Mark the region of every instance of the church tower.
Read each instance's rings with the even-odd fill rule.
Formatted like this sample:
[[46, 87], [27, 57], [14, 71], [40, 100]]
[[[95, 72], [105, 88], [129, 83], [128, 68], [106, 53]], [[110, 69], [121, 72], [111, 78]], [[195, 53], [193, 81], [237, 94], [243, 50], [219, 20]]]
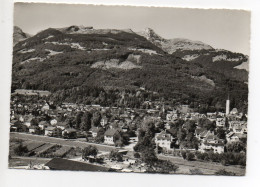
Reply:
[[227, 116], [230, 112], [230, 100], [228, 95], [228, 99], [226, 101], [226, 114]]

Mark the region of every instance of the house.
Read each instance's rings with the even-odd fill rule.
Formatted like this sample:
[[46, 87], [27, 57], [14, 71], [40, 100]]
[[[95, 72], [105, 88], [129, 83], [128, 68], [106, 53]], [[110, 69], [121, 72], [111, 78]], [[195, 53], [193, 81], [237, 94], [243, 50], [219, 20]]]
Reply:
[[199, 146], [199, 151], [202, 152], [209, 152], [211, 151], [215, 153], [219, 153], [220, 154], [224, 152], [224, 140], [219, 139], [216, 135], [208, 134], [206, 138], [203, 140]]
[[237, 108], [233, 108], [230, 112], [231, 115], [235, 115], [239, 113], [238, 112]]
[[225, 118], [216, 118], [216, 126], [219, 127], [224, 127], [225, 125]]
[[43, 130], [50, 125], [49, 124], [47, 121], [40, 121], [38, 126], [39, 126], [40, 129]]
[[227, 142], [230, 142], [228, 143], [233, 142], [237, 142], [241, 140], [242, 138], [246, 138], [248, 136], [245, 134], [238, 133], [232, 132], [228, 133], [226, 136]]
[[50, 107], [48, 103], [45, 103], [41, 109], [42, 111], [46, 111], [50, 110]]
[[56, 127], [48, 126], [50, 127], [45, 128], [45, 134], [44, 132], [45, 136], [52, 136], [54, 129], [56, 129]]
[[100, 129], [99, 127], [93, 127], [88, 131], [91, 132], [93, 138], [94, 137], [95, 138], [96, 137], [98, 132]]
[[37, 128], [37, 126], [30, 126], [29, 129], [29, 133], [35, 134], [34, 133], [36, 132]]
[[164, 149], [162, 150], [166, 150], [166, 151], [171, 149], [171, 144], [173, 140], [173, 136], [169, 133], [165, 132], [167, 131], [163, 131], [159, 133], [156, 133], [155, 136], [155, 142], [157, 146], [158, 148], [158, 146], [162, 148]]
[[69, 125], [65, 122], [58, 122], [56, 125], [56, 127], [62, 130], [62, 131], [66, 129], [65, 128]]
[[110, 145], [114, 145], [114, 137], [115, 135], [120, 133], [121, 132], [117, 129], [109, 129], [105, 132], [104, 137], [104, 143]]
[[73, 128], [66, 128], [62, 133], [63, 137], [69, 139], [76, 139], [77, 137], [77, 130]]
[[103, 117], [100, 122], [101, 126], [105, 127], [103, 126], [107, 125], [108, 121], [109, 120], [105, 117]]
[[203, 140], [208, 136], [210, 135], [214, 135], [214, 133], [210, 131], [206, 130], [203, 131], [199, 134], [197, 136], [198, 139]]
[[247, 132], [247, 122], [245, 121], [229, 121], [229, 130], [234, 132], [237, 133], [246, 134]]
[[50, 119], [50, 124], [53, 125], [53, 126], [57, 124], [57, 120], [56, 119], [52, 119], [51, 121]]
[[177, 111], [172, 111], [166, 114], [166, 120], [169, 121], [173, 121], [177, 119], [178, 119], [178, 115]]
[[24, 121], [24, 125], [27, 125], [25, 126], [30, 127], [32, 124], [31, 123], [33, 119], [33, 116], [31, 115], [26, 115], [28, 116], [24, 116], [24, 120], [22, 121]]

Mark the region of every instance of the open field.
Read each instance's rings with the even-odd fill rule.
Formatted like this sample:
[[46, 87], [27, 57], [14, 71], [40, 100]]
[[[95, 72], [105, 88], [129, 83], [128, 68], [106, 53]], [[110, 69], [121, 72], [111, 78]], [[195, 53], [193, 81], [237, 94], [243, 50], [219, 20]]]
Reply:
[[10, 138], [18, 138], [24, 140], [31, 140], [40, 142], [58, 144], [64, 146], [76, 147], [85, 148], [85, 147], [90, 145], [94, 145], [101, 151], [110, 151], [117, 148], [113, 147], [115, 146], [111, 146], [105, 145], [97, 144], [86, 142], [75, 140], [67, 140], [59, 138], [55, 138], [38, 135], [34, 135], [22, 133], [10, 133]]
[[[64, 157], [68, 153], [69, 153], [71, 149], [76, 147], [83, 148], [89, 145], [95, 145], [98, 149], [100, 151], [104, 152], [108, 152], [116, 148], [111, 146], [96, 144], [81, 141], [69, 140], [64, 140], [64, 139], [48, 137], [28, 134], [18, 133], [11, 133], [10, 136], [12, 139], [16, 138], [20, 139], [25, 142], [25, 144], [31, 145], [33, 147], [37, 147], [33, 149], [37, 153], [44, 151], [49, 150], [55, 146], [53, 145], [61, 145], [61, 146], [51, 151], [51, 155], [55, 157]], [[180, 167], [176, 173], [183, 174], [191, 174], [191, 170], [197, 169], [197, 174], [201, 174], [214, 175], [217, 171], [221, 169], [225, 169], [226, 171], [233, 172], [240, 176], [245, 175], [245, 169], [240, 166], [224, 166], [218, 163], [209, 162], [195, 161], [187, 161], [180, 157], [167, 156], [163, 155], [158, 155], [158, 158], [164, 160], [169, 160]], [[20, 159], [10, 159], [10, 165], [17, 165], [18, 166], [25, 163], [29, 163], [28, 160], [38, 161], [43, 158], [28, 157], [30, 158], [23, 159], [21, 156]], [[129, 150], [127, 154], [129, 157], [133, 157], [133, 152]], [[9, 145], [14, 146], [13, 143]], [[35, 144], [32, 144], [32, 140], [33, 142]], [[44, 161], [45, 159], [41, 160]]]

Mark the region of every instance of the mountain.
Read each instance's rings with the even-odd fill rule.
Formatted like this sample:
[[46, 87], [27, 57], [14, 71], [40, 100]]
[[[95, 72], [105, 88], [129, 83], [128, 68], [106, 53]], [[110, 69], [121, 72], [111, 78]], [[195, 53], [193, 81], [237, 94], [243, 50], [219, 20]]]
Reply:
[[84, 26], [78, 26], [74, 25], [72, 26], [63, 28], [59, 28], [56, 30], [58, 30], [65, 34], [106, 34], [110, 33], [112, 34], [116, 34], [124, 32], [131, 33], [135, 33], [130, 29], [119, 30], [117, 29], [95, 29], [91, 26], [86, 27]]
[[92, 27], [72, 26], [58, 29], [50, 28], [42, 31], [16, 44], [13, 50], [12, 91], [19, 88], [28, 89], [48, 90], [52, 92], [51, 99], [57, 102], [61, 101], [98, 104], [106, 106], [115, 106], [140, 107], [145, 100], [162, 100], [172, 104], [185, 103], [195, 108], [203, 109], [217, 106], [224, 110], [227, 93], [233, 99], [231, 103], [239, 109], [244, 108], [248, 94], [247, 79], [248, 73], [244, 70], [233, 68], [242, 64], [246, 57], [242, 54], [212, 49], [187, 50], [179, 49], [171, 54], [166, 53], [159, 45], [155, 45], [155, 41], [161, 41], [166, 40], [151, 32], [150, 36], [154, 41], [128, 30], [105, 29], [96, 29]]
[[199, 41], [194, 41], [187, 39], [176, 38], [174, 39], [165, 39], [160, 36], [154, 32], [154, 30], [150, 28], [146, 28], [144, 31], [137, 33], [140, 35], [144, 37], [148, 40], [150, 41], [157, 46], [161, 48], [166, 52], [170, 54], [171, 54], [177, 50], [204, 50], [202, 49], [208, 50], [213, 49], [211, 46]]
[[15, 45], [20, 41], [24, 40], [32, 36], [28, 34], [23, 32], [22, 29], [16, 26], [14, 26], [13, 37], [13, 45]]

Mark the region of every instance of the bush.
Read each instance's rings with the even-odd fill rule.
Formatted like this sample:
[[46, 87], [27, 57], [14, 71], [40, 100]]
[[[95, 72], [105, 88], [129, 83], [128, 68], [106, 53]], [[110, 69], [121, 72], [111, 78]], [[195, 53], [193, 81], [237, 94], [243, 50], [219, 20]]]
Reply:
[[18, 147], [17, 146], [14, 150], [14, 153], [19, 156], [23, 156], [28, 153], [28, 149], [27, 146], [25, 146], [21, 144], [19, 144]]
[[134, 152], [134, 157], [136, 158], [140, 158], [140, 154], [136, 152], [135, 154]]
[[194, 160], [195, 156], [194, 153], [190, 152], [188, 152], [187, 155], [186, 159], [189, 161], [190, 161]]
[[121, 153], [120, 153], [116, 150], [112, 150], [110, 153], [109, 158], [114, 161], [122, 162], [123, 161], [123, 157]]
[[187, 158], [187, 155], [186, 151], [182, 151], [181, 154], [184, 160], [185, 159]]
[[229, 172], [224, 169], [221, 169], [216, 172], [215, 173], [216, 175], [220, 175], [231, 176], [235, 176], [236, 174], [232, 172]]

